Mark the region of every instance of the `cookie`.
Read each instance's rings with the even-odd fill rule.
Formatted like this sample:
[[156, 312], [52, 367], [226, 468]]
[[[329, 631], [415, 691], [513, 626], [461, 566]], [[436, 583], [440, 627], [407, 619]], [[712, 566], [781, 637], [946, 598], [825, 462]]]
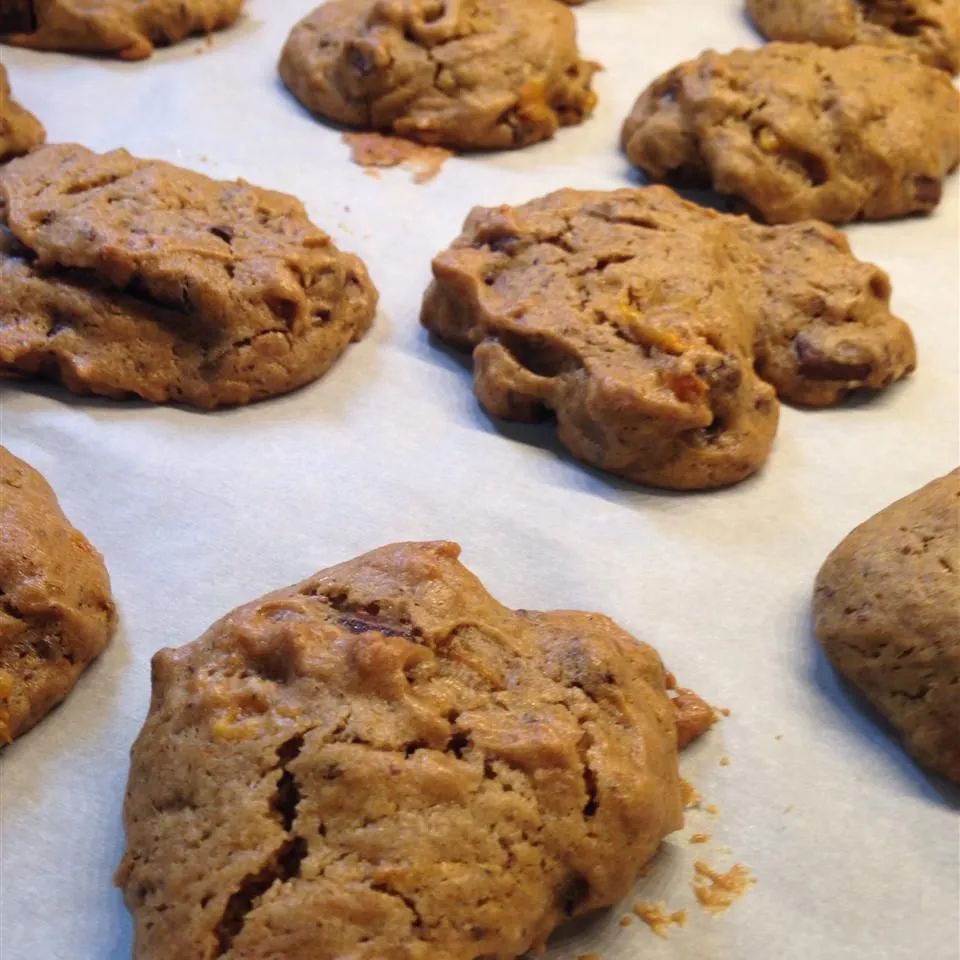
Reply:
[[0, 446], [0, 746], [5, 745], [35, 725], [67, 696], [86, 667], [106, 647], [116, 621], [108, 576], [102, 558], [81, 533], [68, 523], [51, 488], [38, 472]]
[[16, 156], [20, 156], [44, 141], [45, 133], [43, 126], [33, 115], [13, 99], [6, 69], [0, 63], [0, 164]]
[[569, 611], [539, 612], [505, 609], [458, 560], [459, 548], [453, 543], [407, 543], [383, 547], [239, 608], [190, 645], [154, 656], [151, 710], [133, 750], [125, 813], [128, 846], [117, 876], [136, 923], [135, 960], [180, 960], [187, 957], [282, 957], [286, 960], [417, 958], [514, 958], [538, 947], [561, 921], [617, 902], [628, 890], [665, 835], [682, 826], [676, 723], [659, 656], [602, 615]]
[[818, 221], [771, 228], [689, 203], [664, 186], [607, 192], [563, 190], [517, 207], [477, 208], [469, 215], [459, 238], [433, 261], [434, 280], [425, 296], [420, 320], [429, 331], [453, 346], [473, 353], [475, 390], [481, 403], [494, 416], [530, 422], [554, 414], [562, 442], [583, 461], [641, 483], [675, 489], [704, 489], [732, 484], [755, 472], [767, 458], [778, 422], [778, 398], [814, 406], [832, 405], [855, 388], [879, 389], [908, 374], [916, 363], [910, 328], [889, 312], [890, 283], [882, 270], [855, 259], [843, 234]]
[[349, 127], [400, 135], [423, 143], [462, 150], [518, 148], [551, 137], [560, 126], [579, 123], [592, 111], [596, 98], [589, 87], [597, 65], [581, 59], [577, 50], [575, 21], [571, 12], [555, 0], [331, 0], [297, 23], [288, 38], [279, 65], [281, 77], [296, 97], [313, 113]]
[[726, 56], [709, 51], [659, 77], [641, 94], [623, 127], [622, 139], [628, 158], [652, 179], [709, 183], [719, 192], [740, 198], [768, 223], [784, 223], [813, 218], [839, 223], [860, 219], [882, 219], [932, 211], [941, 199], [943, 178], [960, 161], [960, 96], [948, 76], [903, 54], [868, 46], [852, 46], [838, 51], [809, 44], [774, 43], [757, 50], [738, 50]]
[[37, 49], [113, 55], [125, 60], [141, 60], [151, 56], [155, 47], [176, 43], [193, 34], [209, 33], [234, 24], [240, 13], [244, 0], [35, 0], [37, 28], [33, 32], [6, 35], [3, 42]]
[[955, 73], [960, 65], [960, 5], [954, 0], [812, 0], [746, 0], [747, 11], [759, 30], [769, 39], [796, 42], [808, 41], [828, 47], [840, 48], [858, 44], [868, 44], [907, 53], [936, 68]]
[[122, 149], [101, 155], [76, 145], [46, 146], [0, 170], [0, 264], [0, 374], [58, 379], [76, 393], [189, 404], [203, 409], [248, 403], [293, 390], [321, 376], [351, 341], [359, 339], [369, 327], [378, 298], [361, 261], [336, 249], [329, 237], [310, 222], [301, 203], [288, 195], [237, 182], [216, 181], [165, 162], [136, 159]]
[[901, 734], [906, 747], [921, 764], [960, 783], [960, 533], [960, 472], [959, 468], [889, 506], [852, 531], [830, 555], [817, 576], [814, 599], [815, 634], [834, 666], [865, 695]]

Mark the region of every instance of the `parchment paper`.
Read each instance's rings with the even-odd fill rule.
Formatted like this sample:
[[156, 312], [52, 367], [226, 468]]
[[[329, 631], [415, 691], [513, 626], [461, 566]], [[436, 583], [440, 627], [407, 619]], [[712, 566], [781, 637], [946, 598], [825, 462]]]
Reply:
[[[642, 957], [682, 960], [955, 960], [958, 955], [958, 793], [920, 772], [881, 726], [836, 679], [811, 640], [810, 584], [825, 555], [855, 524], [958, 462], [958, 194], [954, 177], [935, 216], [849, 229], [855, 252], [892, 273], [895, 309], [912, 324], [921, 356], [917, 375], [881, 396], [820, 412], [785, 408], [770, 463], [757, 477], [721, 493], [682, 495], [653, 492], [588, 470], [561, 451], [551, 428], [492, 423], [477, 406], [463, 362], [430, 344], [416, 321], [431, 256], [451, 241], [471, 205], [523, 201], [563, 186], [612, 189], [632, 181], [618, 145], [619, 125], [637, 93], [659, 72], [708, 48], [759, 44], [735, 0], [597, 0], [577, 9], [582, 49], [607, 67], [597, 78], [600, 106], [591, 121], [529, 150], [449, 161], [435, 182], [417, 187], [401, 169], [374, 179], [350, 163], [339, 133], [312, 120], [279, 84], [274, 64], [287, 31], [314, 0], [251, 0], [242, 23], [208, 42], [193, 40], [136, 64], [2, 48], [17, 97], [43, 119], [51, 138], [131, 151], [294, 193], [340, 245], [363, 256], [383, 296], [376, 326], [319, 383], [288, 397], [220, 414], [73, 398], [53, 387], [3, 385], [1, 441], [48, 476], [69, 516], [105, 554], [123, 619], [113, 644], [60, 709], [0, 756], [2, 807], [1, 953], [3, 960], [124, 960], [130, 956], [130, 922], [110, 879], [123, 847], [121, 814], [128, 750], [148, 708], [150, 656], [160, 647], [188, 642], [231, 607], [377, 545], [403, 539], [450, 538], [463, 544], [465, 561], [500, 600], [518, 607], [599, 609], [657, 647], [681, 680], [733, 714], [683, 757], [683, 770], [720, 814], [694, 811], [622, 908], [559, 938], [551, 959], [598, 953], [606, 960]], [[725, 915], [709, 918], [694, 902], [690, 881], [695, 857], [722, 869], [742, 861], [758, 881]], [[660, 940], [639, 921], [622, 928], [618, 920], [639, 898], [689, 910], [689, 924]], [[690, 846], [692, 832], [709, 832], [711, 844]]]

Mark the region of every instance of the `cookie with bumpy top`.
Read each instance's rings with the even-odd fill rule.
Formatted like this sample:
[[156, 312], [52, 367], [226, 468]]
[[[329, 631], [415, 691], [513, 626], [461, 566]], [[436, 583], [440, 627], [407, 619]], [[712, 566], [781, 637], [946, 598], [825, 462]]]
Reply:
[[34, 469], [0, 446], [0, 747], [30, 729], [69, 694], [87, 665], [107, 646], [116, 620], [108, 575], [101, 557], [82, 534], [68, 522], [49, 483]]
[[176, 43], [193, 34], [212, 32], [234, 24], [241, 11], [243, 0], [34, 0], [37, 27], [33, 32], [7, 35], [4, 42], [37, 49], [113, 55], [125, 60], [141, 60], [151, 56], [155, 47]]
[[554, 0], [330, 0], [294, 26], [283, 51], [279, 67], [282, 78], [297, 98], [313, 113], [350, 127], [400, 135], [420, 142], [463, 150], [517, 148], [551, 137], [560, 126], [581, 122], [592, 110], [596, 99], [589, 86], [597, 66], [580, 58], [576, 42], [576, 26], [572, 13]]
[[811, 42], [829, 47], [840, 48], [858, 44], [874, 45], [912, 55], [929, 65], [955, 74], [960, 64], [960, 5], [954, 0], [746, 0], [747, 11], [760, 31], [772, 41]]
[[247, 403], [293, 390], [321, 376], [352, 340], [360, 339], [373, 318], [377, 296], [361, 261], [342, 252], [308, 218], [302, 204], [293, 197], [240, 182], [217, 181], [165, 162], [136, 159], [122, 149], [101, 155], [73, 144], [44, 147], [0, 170], [0, 326], [0, 372], [8, 376], [50, 377], [76, 392], [120, 398], [135, 395], [153, 402], [178, 402], [206, 408]]
[[285, 960], [494, 958], [510, 960], [542, 945], [557, 923], [622, 899], [663, 838], [683, 823], [677, 762], [677, 718], [659, 656], [602, 615], [570, 611], [536, 612], [504, 608], [458, 560], [459, 548], [452, 543], [407, 543], [383, 547], [237, 609], [192, 644], [154, 656], [151, 710], [133, 750], [125, 813], [128, 846], [117, 876], [136, 922], [135, 960], [284, 956]]
[[44, 141], [45, 133], [42, 124], [13, 98], [6, 70], [0, 63], [0, 163], [27, 152]]
[[960, 528], [960, 468], [887, 507], [852, 531], [830, 555], [817, 576], [814, 600], [815, 634], [834, 666], [856, 686], [897, 729], [910, 753], [922, 764], [960, 783]]
[[913, 370], [916, 352], [908, 326], [889, 312], [890, 284], [881, 270], [855, 259], [844, 236], [829, 226], [813, 221], [784, 227], [767, 227], [688, 203], [665, 186], [607, 192], [563, 190], [517, 207], [477, 208], [468, 217], [460, 237], [433, 261], [434, 280], [424, 297], [422, 323], [445, 342], [473, 353], [475, 390], [483, 406], [496, 417], [532, 421], [555, 414], [560, 438], [579, 459], [638, 482], [676, 489], [704, 489], [736, 483], [757, 470], [766, 459], [778, 424], [778, 398], [816, 406], [832, 405], [854, 388], [882, 388]]
[[756, 50], [738, 50], [726, 56], [710, 51], [662, 75], [641, 94], [623, 127], [622, 140], [628, 158], [654, 180], [701, 182], [741, 199], [767, 222], [780, 223], [815, 218], [838, 224], [858, 219], [882, 219], [932, 211], [941, 199], [943, 179], [960, 160], [960, 96], [947, 75], [901, 53], [865, 45], [833, 50], [808, 44], [773, 43]]

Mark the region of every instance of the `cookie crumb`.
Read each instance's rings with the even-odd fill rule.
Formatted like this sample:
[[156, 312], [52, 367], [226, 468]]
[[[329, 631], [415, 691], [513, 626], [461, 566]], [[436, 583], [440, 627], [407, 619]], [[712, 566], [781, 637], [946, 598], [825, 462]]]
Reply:
[[781, 741], [783, 738], [783, 734], [779, 734], [774, 736], [774, 740], [777, 741]]
[[681, 794], [681, 798], [685, 809], [690, 809], [699, 808], [703, 800], [702, 796], [696, 788], [687, 780], [681, 778], [680, 782]]
[[731, 762], [730, 758], [726, 756], [721, 757], [719, 762], [721, 766], [729, 766]]
[[719, 809], [716, 804], [711, 803], [704, 808], [707, 813], [715, 816], [719, 814]]
[[731, 714], [731, 708], [719, 708], [719, 713], [723, 716], [728, 718]]
[[415, 183], [420, 184], [430, 181], [440, 172], [445, 162], [452, 156], [452, 152], [441, 147], [421, 145], [403, 138], [387, 136], [381, 134], [348, 132], [343, 134], [342, 140], [351, 148], [351, 158], [354, 163], [364, 168], [367, 175], [379, 178], [379, 168], [402, 166], [411, 171]]
[[693, 833], [690, 837], [688, 842], [692, 844], [702, 844], [707, 843], [712, 839], [711, 834], [707, 833]]
[[673, 925], [684, 926], [687, 919], [687, 914], [685, 910], [667, 912], [666, 905], [662, 902], [655, 904], [640, 902], [633, 907], [634, 912], [658, 937], [669, 939], [668, 929]]
[[622, 927], [629, 927], [633, 921], [633, 917], [629, 915], [625, 915], [620, 918], [619, 925]]
[[756, 881], [747, 868], [741, 864], [736, 864], [724, 873], [717, 872], [704, 862], [697, 860], [694, 865], [695, 873], [693, 883], [694, 892], [699, 902], [708, 913], [717, 914], [726, 910]]
[[683, 749], [706, 732], [716, 720], [716, 715], [714, 709], [696, 693], [689, 689], [677, 687], [672, 692], [672, 700], [676, 713], [678, 736], [678, 748]]

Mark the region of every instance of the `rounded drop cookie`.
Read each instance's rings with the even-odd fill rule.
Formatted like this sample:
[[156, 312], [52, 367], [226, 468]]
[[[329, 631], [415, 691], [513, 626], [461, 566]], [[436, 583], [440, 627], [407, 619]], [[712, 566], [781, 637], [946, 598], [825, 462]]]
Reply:
[[8, 35], [4, 42], [37, 49], [113, 55], [126, 60], [141, 60], [151, 56], [155, 46], [173, 44], [192, 34], [213, 32], [233, 24], [241, 12], [243, 0], [34, 0], [37, 28], [34, 32]]
[[359, 340], [372, 322], [378, 296], [360, 259], [342, 252], [310, 221], [299, 199], [238, 181], [218, 181], [165, 162], [137, 159], [122, 149], [100, 155], [77, 145], [50, 145], [12, 162], [0, 171], [0, 374], [61, 380], [73, 392], [188, 404], [205, 409], [252, 402], [293, 390], [320, 377], [353, 340]]
[[890, 281], [880, 269], [856, 259], [842, 233], [813, 221], [783, 227], [768, 227], [691, 204], [664, 186], [607, 192], [562, 190], [515, 207], [477, 208], [469, 215], [459, 238], [433, 260], [433, 281], [424, 298], [421, 319], [429, 331], [456, 348], [473, 352], [475, 394], [491, 415], [529, 422], [555, 415], [560, 439], [580, 460], [638, 482], [674, 489], [708, 489], [736, 483], [758, 470], [769, 454], [778, 422], [778, 398], [814, 406], [832, 405], [855, 388], [883, 388], [913, 370], [916, 350], [908, 326], [889, 312]]
[[940, 202], [943, 180], [960, 160], [960, 96], [948, 76], [902, 53], [863, 45], [836, 50], [805, 44], [772, 43], [755, 50], [738, 50], [725, 56], [710, 50], [659, 77], [641, 94], [623, 126], [622, 140], [628, 159], [652, 179], [711, 185], [720, 193], [736, 196], [768, 223], [784, 223], [813, 218], [839, 224], [859, 219], [875, 220], [929, 212]]
[[416, 958], [420, 960], [511, 960], [541, 946], [557, 923], [621, 900], [665, 836], [681, 826], [683, 817], [677, 762], [677, 717], [659, 656], [602, 615], [569, 611], [538, 612], [505, 608], [458, 562], [459, 548], [453, 543], [406, 543], [383, 547], [235, 610], [193, 643], [154, 656], [151, 710], [133, 750], [125, 813], [128, 846], [117, 876], [136, 924], [135, 960], [284, 956], [285, 960]]
[[759, 30], [771, 41], [810, 42], [829, 47], [841, 48], [857, 44], [873, 45], [909, 54], [936, 68], [955, 73], [960, 65], [960, 4], [955, 0], [746, 0], [747, 11]]
[[285, 84], [312, 113], [349, 127], [395, 134], [425, 143], [462, 150], [517, 148], [551, 137], [560, 126], [579, 123], [592, 111], [596, 98], [589, 86], [597, 65], [580, 58], [573, 14], [556, 0], [330, 0], [295, 25], [287, 41], [278, 67]]
[[44, 128], [37, 118], [13, 99], [6, 68], [0, 63], [0, 163], [21, 155], [43, 142], [45, 138]]
[[852, 531], [830, 555], [817, 575], [813, 605], [816, 636], [833, 664], [892, 723], [915, 758], [925, 766], [960, 783], [960, 467], [889, 506]]
[[116, 620], [108, 575], [101, 556], [81, 533], [68, 522], [49, 483], [35, 470], [0, 446], [0, 747], [30, 729], [69, 694], [84, 669], [107, 646]]

